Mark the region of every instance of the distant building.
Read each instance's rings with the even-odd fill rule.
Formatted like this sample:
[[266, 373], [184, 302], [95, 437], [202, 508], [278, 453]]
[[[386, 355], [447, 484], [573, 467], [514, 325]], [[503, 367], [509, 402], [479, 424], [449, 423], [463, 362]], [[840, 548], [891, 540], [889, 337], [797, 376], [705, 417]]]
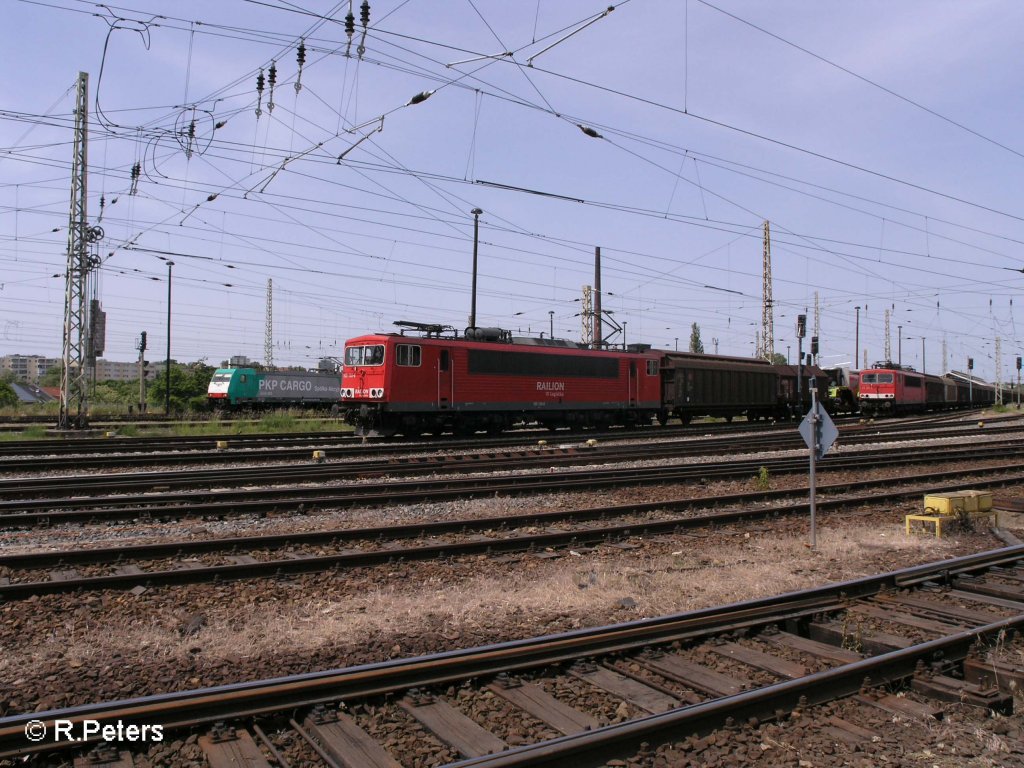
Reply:
[[[138, 361], [120, 362], [97, 359], [95, 381], [138, 381]], [[147, 380], [153, 380], [157, 374], [154, 364], [150, 363], [146, 373]], [[159, 369], [163, 368], [162, 362]]]
[[[42, 376], [51, 368], [60, 366], [62, 361], [57, 358], [50, 358], [34, 355], [7, 355], [0, 358], [0, 374], [10, 372], [16, 380], [37, 386]], [[138, 381], [138, 361], [126, 362], [109, 361], [101, 358], [96, 361], [95, 381]], [[151, 363], [146, 374], [147, 381], [155, 378], [159, 370], [163, 369], [162, 363], [158, 369]]]
[[57, 358], [51, 358], [35, 355], [26, 355], [16, 354], [0, 357], [0, 373], [12, 373], [15, 379], [31, 384], [37, 384], [48, 369], [60, 365], [61, 361]]

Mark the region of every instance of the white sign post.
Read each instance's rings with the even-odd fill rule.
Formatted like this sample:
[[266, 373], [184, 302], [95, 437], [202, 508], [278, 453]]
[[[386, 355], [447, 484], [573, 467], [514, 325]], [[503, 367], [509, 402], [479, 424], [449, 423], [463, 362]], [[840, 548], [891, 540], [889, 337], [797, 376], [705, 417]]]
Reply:
[[838, 430], [828, 414], [817, 400], [816, 380], [812, 378], [810, 383], [811, 401], [811, 409], [800, 424], [799, 431], [809, 449], [809, 485], [810, 519], [810, 545], [812, 549], [816, 548], [816, 461], [824, 457], [833, 444], [838, 434]]

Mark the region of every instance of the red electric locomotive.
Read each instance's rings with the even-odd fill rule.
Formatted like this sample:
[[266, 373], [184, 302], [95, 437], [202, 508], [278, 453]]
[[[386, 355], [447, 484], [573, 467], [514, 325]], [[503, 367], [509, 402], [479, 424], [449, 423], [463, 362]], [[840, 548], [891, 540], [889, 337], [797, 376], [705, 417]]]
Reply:
[[421, 333], [416, 336], [403, 333], [369, 334], [346, 341], [341, 400], [346, 419], [361, 433], [408, 434], [451, 432], [464, 435], [481, 430], [497, 432], [516, 424], [535, 422], [550, 428], [648, 424], [661, 408], [659, 355], [637, 345], [630, 350], [593, 350], [569, 341], [513, 337], [501, 329], [469, 328], [464, 337], [457, 337], [452, 328], [401, 321], [395, 325]]
[[940, 376], [925, 374], [890, 363], [877, 363], [873, 369], [861, 371], [860, 376], [858, 397], [861, 413], [867, 416], [888, 416], [937, 410], [988, 406], [994, 402], [994, 387], [981, 382], [959, 380], [950, 375]]
[[873, 370], [861, 371], [858, 396], [861, 411], [865, 416], [886, 415], [894, 415], [911, 412], [923, 412], [926, 408], [926, 390], [924, 377], [916, 372], [904, 371], [895, 366], [885, 367], [876, 366]]

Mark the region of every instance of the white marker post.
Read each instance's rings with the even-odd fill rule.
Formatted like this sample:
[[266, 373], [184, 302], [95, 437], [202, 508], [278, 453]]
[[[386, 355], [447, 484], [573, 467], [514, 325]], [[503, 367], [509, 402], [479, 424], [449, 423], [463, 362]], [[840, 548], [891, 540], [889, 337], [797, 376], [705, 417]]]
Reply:
[[819, 429], [818, 425], [820, 420], [817, 410], [817, 391], [812, 386], [811, 393], [811, 409], [808, 415], [811, 425], [812, 440], [809, 449], [809, 495], [810, 517], [810, 545], [812, 550], [816, 549], [816, 456], [819, 446], [818, 440], [819, 436]]
[[810, 548], [816, 548], [816, 461], [824, 457], [833, 444], [839, 433], [834, 423], [818, 401], [816, 382], [813, 377], [810, 381], [811, 408], [798, 429], [809, 449], [809, 491], [810, 513]]

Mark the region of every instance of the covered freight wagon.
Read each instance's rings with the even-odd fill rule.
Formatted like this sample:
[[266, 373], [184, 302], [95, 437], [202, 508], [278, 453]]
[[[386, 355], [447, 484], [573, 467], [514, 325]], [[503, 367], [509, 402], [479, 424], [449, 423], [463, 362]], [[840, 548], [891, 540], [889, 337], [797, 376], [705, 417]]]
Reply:
[[260, 408], [317, 406], [330, 407], [339, 405], [341, 392], [341, 374], [319, 371], [259, 371], [252, 368], [220, 368], [214, 374], [208, 388], [208, 399], [212, 406], [220, 408], [232, 408], [253, 407]]
[[663, 386], [663, 416], [676, 416], [686, 425], [693, 419], [701, 416], [722, 417], [729, 421], [738, 416], [745, 416], [749, 419], [768, 418], [777, 415], [779, 387], [777, 371], [765, 361], [753, 359], [678, 352], [665, 352], [661, 362]]

